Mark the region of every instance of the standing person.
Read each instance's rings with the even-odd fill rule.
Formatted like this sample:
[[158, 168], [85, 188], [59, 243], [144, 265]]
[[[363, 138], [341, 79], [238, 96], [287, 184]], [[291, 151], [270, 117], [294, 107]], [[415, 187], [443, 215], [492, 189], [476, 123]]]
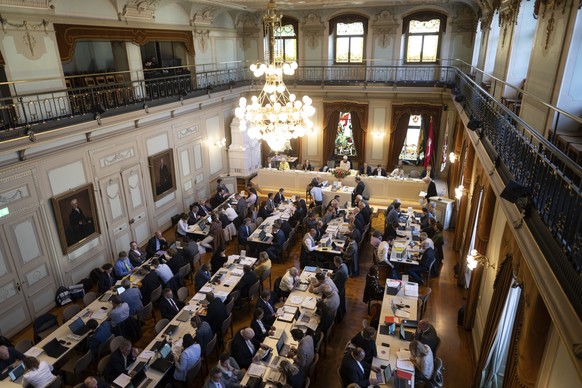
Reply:
[[432, 238], [434, 244], [435, 250], [435, 257], [436, 261], [435, 265], [436, 267], [435, 271], [438, 276], [440, 272], [441, 267], [444, 260], [444, 253], [443, 248], [444, 244], [443, 231], [443, 226], [441, 222], [437, 221], [434, 225], [435, 232]]
[[320, 186], [313, 186], [310, 191], [311, 194], [316, 206], [321, 206], [323, 203], [323, 194], [322, 190]]
[[272, 261], [276, 263], [280, 261], [282, 252], [283, 246], [286, 240], [284, 232], [279, 228], [277, 224], [273, 224], [271, 228], [272, 228], [271, 232], [273, 236], [272, 244], [266, 251]]
[[341, 321], [341, 320], [347, 311], [346, 300], [346, 284], [349, 277], [349, 271], [346, 265], [340, 256], [335, 256], [333, 260], [336, 270], [333, 275], [333, 281], [336, 286], [338, 290], [338, 295], [340, 299], [340, 305], [337, 312], [337, 319]]
[[53, 369], [53, 366], [45, 361], [40, 362], [34, 357], [27, 357], [24, 358], [25, 372], [22, 379], [22, 386], [24, 387], [43, 388], [49, 386], [57, 377], [52, 373]]
[[301, 329], [296, 328], [291, 330], [291, 334], [294, 341], [298, 342], [296, 350], [292, 352], [293, 359], [296, 364], [301, 368], [306, 369], [311, 365], [315, 357], [315, 353], [313, 337], [304, 333]]
[[367, 303], [372, 300], [382, 300], [384, 293], [384, 288], [379, 283], [377, 266], [373, 265], [370, 268], [368, 273], [366, 277], [366, 281], [364, 293], [363, 298], [363, 302]]
[[350, 262], [352, 267], [352, 272], [351, 272], [353, 276], [359, 276], [358, 249], [357, 242], [350, 237], [351, 236], [346, 236], [345, 244], [341, 251], [344, 262]]
[[208, 322], [202, 320], [197, 311], [190, 319], [191, 326], [196, 330], [196, 340], [203, 350], [213, 338], [213, 334], [212, 329], [208, 323]]
[[357, 195], [362, 195], [362, 198], [365, 190], [365, 185], [360, 176], [356, 176], [355, 178], [356, 186], [353, 192], [352, 193], [352, 206], [355, 206], [355, 199]]

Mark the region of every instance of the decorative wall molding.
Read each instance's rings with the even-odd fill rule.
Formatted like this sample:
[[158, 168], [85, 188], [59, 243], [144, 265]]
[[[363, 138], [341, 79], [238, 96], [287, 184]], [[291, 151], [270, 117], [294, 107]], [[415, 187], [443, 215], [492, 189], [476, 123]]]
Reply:
[[499, 26], [503, 28], [502, 37], [502, 46], [503, 48], [505, 43], [508, 27], [517, 24], [521, 0], [511, 0], [504, 9], [500, 10], [499, 17]]
[[325, 25], [322, 21], [320, 16], [314, 13], [309, 13], [305, 18], [302, 25], [301, 31], [306, 40], [308, 45], [310, 49], [315, 49], [318, 45], [320, 39], [323, 35], [325, 30]]
[[[547, 50], [549, 46], [551, 36], [554, 29], [554, 25], [556, 21], [555, 11], [561, 11], [562, 17], [565, 13], [567, 8], [572, 8], [574, 4], [574, 0], [536, 0], [534, 6], [534, 16], [535, 18], [539, 17], [541, 11], [541, 18], [542, 20], [546, 18], [546, 13], [551, 12], [549, 19], [547, 20], [546, 31], [546, 35], [545, 39], [544, 50]], [[582, 4], [580, 1], [578, 5]]]
[[377, 13], [371, 25], [374, 35], [378, 39], [380, 47], [385, 48], [388, 46], [389, 41], [393, 39], [396, 35], [399, 24], [395, 15], [386, 10]]
[[106, 156], [100, 159], [100, 165], [102, 168], [107, 167], [125, 160], [131, 158], [135, 156], [135, 151], [133, 147], [132, 148], [118, 152], [114, 154]]
[[260, 20], [258, 15], [251, 14], [245, 13], [239, 18], [236, 23], [236, 27], [237, 35], [240, 40], [243, 49], [249, 49], [251, 40], [257, 40], [260, 38], [262, 29], [259, 25]]
[[199, 126], [200, 125], [196, 124], [190, 127], [186, 128], [185, 128], [179, 131], [178, 132], [178, 138], [181, 139], [188, 136], [195, 134], [200, 132]]
[[128, 3], [124, 6], [123, 11], [118, 14], [119, 20], [123, 17], [127, 20], [128, 19], [144, 19], [151, 20], [155, 19], [155, 12], [160, 0], [128, 0]]
[[30, 197], [30, 193], [28, 189], [28, 185], [25, 184], [19, 187], [6, 191], [0, 193], [0, 204], [5, 205], [11, 202]]
[[204, 25], [209, 25], [213, 24], [218, 8], [214, 7], [207, 7], [198, 12], [195, 13], [192, 22], [194, 26], [199, 25], [197, 26]]
[[53, 0], [0, 0], [0, 6], [8, 6], [22, 8], [28, 8], [45, 9], [54, 8], [54, 5], [51, 4]]
[[198, 31], [195, 27], [194, 32], [195, 36], [198, 41], [201, 53], [206, 53], [207, 49], [207, 42], [209, 37], [210, 31], [208, 30], [202, 31]]
[[45, 46], [41, 30], [43, 30], [45, 35], [48, 35], [47, 27], [49, 26], [49, 22], [43, 18], [41, 22], [33, 23], [27, 20], [24, 20], [20, 23], [11, 22], [3, 18], [0, 14], [0, 22], [3, 32], [6, 33], [8, 29], [14, 37], [17, 52], [29, 59], [39, 59], [46, 51], [46, 44]]

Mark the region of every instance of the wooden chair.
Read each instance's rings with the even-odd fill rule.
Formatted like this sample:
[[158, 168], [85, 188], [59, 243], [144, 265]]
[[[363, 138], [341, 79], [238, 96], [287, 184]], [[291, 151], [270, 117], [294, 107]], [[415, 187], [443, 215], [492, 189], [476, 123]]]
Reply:
[[426, 287], [425, 291], [423, 294], [419, 295], [419, 301], [422, 301], [422, 306], [418, 320], [422, 319], [426, 310], [426, 306], [427, 306], [432, 289], [430, 287]]
[[429, 266], [429, 268], [427, 272], [422, 274], [422, 279], [425, 283], [424, 284], [428, 286], [430, 285], [430, 280], [433, 269], [433, 267], [435, 264], [436, 260], [433, 260]]
[[320, 354], [316, 353], [313, 361], [308, 367], [308, 377], [313, 377], [313, 380], [315, 383], [316, 379], [317, 371], [316, 367], [319, 360], [319, 355]]
[[227, 332], [228, 332], [230, 326], [231, 334], [231, 340], [233, 337], [233, 329], [231, 324], [233, 315], [231, 312], [226, 319], [223, 322], [221, 326], [221, 335], [219, 338], [220, 343], [221, 341], [221, 346], [225, 345], [224, 344], [224, 340]]
[[255, 283], [250, 286], [248, 292], [248, 296], [240, 299], [243, 303], [247, 303], [247, 310], [250, 311], [251, 309], [251, 305], [253, 301], [255, 296], [258, 296], [259, 289], [260, 285], [260, 281], [258, 279]]
[[111, 356], [109, 353], [108, 355], [107, 355], [100, 359], [97, 368], [97, 373], [99, 376], [103, 376], [105, 369], [108, 363]]
[[20, 353], [24, 353], [30, 349], [34, 344], [34, 342], [30, 339], [25, 338], [17, 342], [14, 348]]
[[188, 387], [189, 387], [200, 386], [196, 384], [195, 385], [196, 378], [197, 379], [201, 369], [201, 358], [199, 358], [197, 362], [188, 370], [187, 375], [187, 380], [186, 382]]
[[332, 332], [334, 324], [333, 322], [325, 333], [325, 337], [323, 345], [324, 345], [324, 358], [328, 357], [327, 356], [327, 347], [330, 342], [330, 339], [332, 335]]
[[96, 300], [98, 296], [96, 292], [89, 292], [83, 297], [83, 301], [84, 307], [85, 307], [89, 306], [92, 302]]
[[156, 322], [157, 324], [157, 320], [153, 310], [153, 304], [151, 301], [141, 309], [137, 314], [137, 318], [141, 325], [143, 325], [147, 319], [152, 318], [153, 318], [155, 324]]
[[82, 381], [83, 374], [89, 367], [93, 359], [92, 351], [90, 350], [81, 357], [79, 358], [71, 358], [66, 364], [61, 367], [61, 371], [65, 373], [65, 378], [67, 385], [71, 385], [76, 384]]
[[[181, 287], [177, 292], [177, 296], [178, 300], [182, 302], [186, 302], [187, 297], [188, 299], [189, 291], [187, 287]], [[190, 265], [191, 264], [186, 265], [189, 267]]]
[[73, 305], [66, 307], [63, 311], [63, 323], [65, 323], [81, 311], [81, 307], [79, 305], [73, 304]]
[[206, 374], [208, 374], [209, 368], [209, 358], [212, 352], [216, 350], [217, 339], [217, 335], [215, 334], [214, 333], [213, 337], [206, 346], [203, 350], [203, 361], [205, 365]]
[[165, 318], [157, 322], [155, 326], [155, 331], [156, 335], [163, 331], [165, 327], [169, 324], [169, 320]]
[[110, 352], [111, 353], [115, 352], [121, 345], [125, 339], [123, 336], [116, 336], [111, 340], [109, 348]]
[[315, 353], [319, 354], [320, 349], [324, 339], [324, 335], [322, 332], [321, 334], [318, 341], [317, 342], [314, 346]]
[[161, 296], [162, 292], [162, 286], [160, 285], [151, 292], [150, 299], [153, 304], [154, 304], [158, 301]]
[[111, 336], [105, 341], [98, 346], [97, 355], [97, 357], [99, 360], [110, 353], [111, 342], [112, 342], [115, 337], [112, 333]]
[[235, 301], [234, 300], [229, 298], [229, 300], [226, 304], [226, 310], [227, 314], [231, 314], [233, 310]]

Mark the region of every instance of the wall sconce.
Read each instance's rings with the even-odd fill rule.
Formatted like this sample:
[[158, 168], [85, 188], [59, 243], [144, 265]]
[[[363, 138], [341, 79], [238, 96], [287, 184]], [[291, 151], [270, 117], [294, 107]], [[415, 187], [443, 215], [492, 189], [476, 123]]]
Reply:
[[219, 148], [222, 148], [226, 146], [226, 140], [223, 136], [223, 138], [215, 141], [214, 144], [216, 146]]
[[372, 136], [375, 138], [383, 138], [385, 135], [385, 131], [375, 130], [372, 132]]
[[468, 254], [467, 259], [467, 265], [469, 269], [474, 270], [478, 264], [482, 265], [485, 269], [490, 268], [495, 268], [495, 265], [490, 263], [489, 259], [485, 256], [479, 253], [477, 250], [474, 249]]
[[459, 185], [456, 189], [455, 187], [455, 198], [458, 200], [460, 200], [462, 197], [465, 191], [465, 189], [463, 185]]
[[458, 157], [457, 156], [454, 152], [451, 152], [449, 155], [449, 157], [450, 163], [454, 164], [456, 161]]

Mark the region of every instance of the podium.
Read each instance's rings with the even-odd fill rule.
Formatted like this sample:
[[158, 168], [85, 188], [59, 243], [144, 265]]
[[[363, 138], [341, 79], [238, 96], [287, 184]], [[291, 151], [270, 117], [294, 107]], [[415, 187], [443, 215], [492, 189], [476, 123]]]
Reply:
[[434, 197], [430, 197], [430, 201], [436, 203], [436, 209], [437, 215], [436, 219], [442, 223], [444, 231], [449, 229], [449, 228], [453, 212], [453, 208], [454, 200], [449, 198], [442, 197], [436, 196], [432, 196]]

